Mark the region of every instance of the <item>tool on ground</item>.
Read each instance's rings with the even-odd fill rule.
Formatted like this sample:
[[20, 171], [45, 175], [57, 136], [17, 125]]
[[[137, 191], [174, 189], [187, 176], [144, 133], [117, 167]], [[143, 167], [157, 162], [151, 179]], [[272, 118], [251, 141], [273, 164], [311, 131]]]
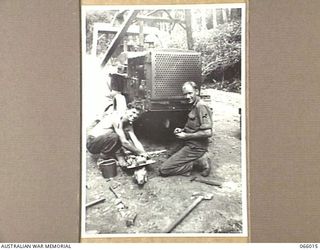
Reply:
[[116, 198], [120, 198], [119, 197], [113, 188], [110, 186], [109, 189], [115, 196]]
[[121, 206], [121, 208], [127, 208], [127, 207], [117, 194], [114, 189], [110, 186], [109, 185], [109, 190], [114, 194], [117, 200], [117, 204], [120, 204]]
[[[168, 150], [158, 150], [154, 151], [150, 151], [146, 153], [151, 157], [157, 156], [161, 154], [166, 152]], [[130, 155], [131, 153], [130, 151], [126, 150], [125, 153], [126, 155]]]
[[130, 161], [129, 162], [129, 166], [127, 168], [129, 169], [141, 167], [146, 166], [152, 164], [156, 162], [157, 161], [149, 159], [144, 161], [139, 162], [139, 163], [134, 160]]
[[121, 216], [125, 219], [125, 223], [127, 227], [133, 226], [135, 222], [136, 216], [137, 218], [137, 213], [129, 211], [128, 208], [128, 206], [126, 206], [117, 194], [114, 189], [110, 186], [109, 189], [115, 196], [118, 202], [117, 205], [118, 210]]
[[133, 212], [128, 212], [126, 215], [126, 220], [125, 222], [127, 227], [133, 226], [135, 224], [136, 216], [137, 218], [137, 213]]
[[203, 200], [211, 200], [213, 198], [213, 194], [205, 194], [200, 196], [182, 213], [179, 218], [172, 223], [165, 231], [164, 229], [164, 233], [170, 233], [177, 225], [181, 223], [181, 222], [196, 206]]
[[151, 151], [146, 153], [151, 157], [154, 157], [159, 155], [167, 151], [168, 150], [159, 150], [157, 151]]
[[88, 208], [97, 204], [105, 201], [107, 199], [103, 198], [99, 198], [101, 199], [98, 199], [88, 203], [88, 204], [85, 205], [86, 208]]
[[194, 181], [207, 184], [207, 185], [216, 186], [221, 188], [222, 184], [222, 183], [219, 182], [214, 180], [199, 179], [196, 177], [194, 177], [190, 179], [191, 182]]
[[[157, 161], [150, 159], [145, 158], [147, 157], [142, 156], [128, 155], [126, 159], [129, 165], [127, 168], [129, 169], [141, 167], [149, 165], [154, 163]], [[149, 157], [154, 157], [164, 152], [166, 152], [166, 150], [158, 150], [160, 151], [156, 151], [148, 152]]]

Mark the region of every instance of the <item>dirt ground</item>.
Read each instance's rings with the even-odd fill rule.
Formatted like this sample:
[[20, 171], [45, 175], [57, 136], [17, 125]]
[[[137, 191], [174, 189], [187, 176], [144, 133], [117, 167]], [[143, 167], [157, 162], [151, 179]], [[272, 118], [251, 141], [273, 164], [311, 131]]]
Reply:
[[[193, 172], [191, 176], [160, 177], [158, 171], [160, 165], [175, 146], [176, 142], [155, 142], [151, 140], [141, 139], [147, 151], [152, 151], [166, 149], [167, 152], [154, 158], [157, 162], [148, 166], [148, 181], [143, 187], [139, 187], [133, 180], [131, 173], [124, 173], [119, 167], [117, 176], [110, 179], [105, 179], [96, 165], [96, 158], [91, 155], [87, 154], [86, 185], [86, 203], [105, 197], [105, 201], [87, 208], [85, 226], [86, 233], [94, 235], [123, 233], [128, 234], [162, 233], [174, 220], [178, 218], [199, 194], [213, 194], [213, 200], [203, 200], [171, 233], [226, 233], [231, 234], [243, 232], [242, 195], [243, 189], [241, 164], [241, 148], [240, 117], [238, 110], [241, 105], [241, 98], [239, 94], [210, 89], [206, 89], [201, 93], [210, 95], [211, 99], [210, 104], [213, 110], [214, 131], [209, 148], [209, 154], [213, 163], [213, 168], [209, 176], [204, 179], [219, 181], [222, 185], [221, 187], [213, 186], [189, 180], [193, 177], [201, 177], [198, 172]], [[110, 190], [110, 186], [114, 189], [119, 198], [118, 200]], [[123, 204], [127, 207], [122, 209]]]

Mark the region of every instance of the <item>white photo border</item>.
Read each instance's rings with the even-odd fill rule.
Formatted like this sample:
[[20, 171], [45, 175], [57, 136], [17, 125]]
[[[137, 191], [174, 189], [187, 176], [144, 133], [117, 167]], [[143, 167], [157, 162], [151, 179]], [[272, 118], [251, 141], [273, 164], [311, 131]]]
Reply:
[[86, 90], [84, 86], [85, 74], [84, 76], [85, 70], [82, 71], [81, 98], [81, 104], [82, 108], [81, 113], [82, 132], [81, 151], [81, 224], [80, 239], [103, 238], [125, 238], [132, 237], [136, 238], [161, 237], [194, 237], [227, 238], [248, 237], [248, 217], [249, 209], [247, 200], [249, 196], [247, 186], [247, 173], [248, 169], [247, 158], [247, 136], [246, 132], [247, 120], [247, 97], [248, 93], [246, 73], [247, 73], [247, 66], [246, 62], [247, 56], [247, 33], [246, 29], [247, 25], [246, 21], [247, 19], [247, 3], [214, 3], [210, 4], [200, 4], [158, 5], [105, 5], [81, 5], [81, 50], [82, 54], [81, 63], [83, 68], [86, 53], [86, 12], [90, 10], [103, 10], [144, 9], [165, 8], [170, 9], [214, 8], [241, 8], [241, 99], [242, 97], [241, 106], [242, 113], [241, 114], [241, 163], [242, 195], [242, 212], [243, 232], [238, 234], [214, 233], [189, 233], [177, 234], [173, 233], [167, 234], [156, 233], [126, 234], [100, 234], [96, 235], [86, 234], [85, 228], [86, 216], [86, 209], [85, 207], [86, 201], [86, 133], [84, 123], [85, 114], [84, 109], [86, 102], [83, 94]]

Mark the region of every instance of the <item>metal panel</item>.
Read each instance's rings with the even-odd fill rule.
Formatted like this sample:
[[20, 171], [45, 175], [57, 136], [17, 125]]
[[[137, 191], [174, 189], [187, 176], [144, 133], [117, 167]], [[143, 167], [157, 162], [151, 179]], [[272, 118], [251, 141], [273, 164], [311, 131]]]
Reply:
[[182, 97], [182, 93], [181, 89], [184, 82], [189, 81], [193, 81], [197, 83], [197, 84], [201, 84], [201, 62], [200, 53], [189, 51], [155, 51], [152, 55], [152, 83], [151, 99], [158, 99], [174, 97]]

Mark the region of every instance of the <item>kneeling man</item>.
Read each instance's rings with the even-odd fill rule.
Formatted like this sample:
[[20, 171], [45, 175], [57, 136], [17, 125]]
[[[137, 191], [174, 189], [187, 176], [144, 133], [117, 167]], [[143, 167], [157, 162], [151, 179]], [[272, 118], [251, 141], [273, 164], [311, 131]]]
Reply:
[[183, 147], [163, 163], [159, 170], [162, 176], [183, 175], [188, 174], [192, 171], [194, 167], [199, 167], [202, 176], [208, 176], [210, 172], [211, 168], [210, 160], [207, 155], [209, 139], [212, 135], [212, 123], [211, 112], [209, 108], [200, 98], [198, 95], [197, 85], [193, 82], [187, 82], [183, 84], [182, 91], [184, 96], [192, 106], [190, 113], [188, 115], [188, 119], [184, 127], [185, 128], [176, 128], [174, 132], [177, 138], [183, 140]]

